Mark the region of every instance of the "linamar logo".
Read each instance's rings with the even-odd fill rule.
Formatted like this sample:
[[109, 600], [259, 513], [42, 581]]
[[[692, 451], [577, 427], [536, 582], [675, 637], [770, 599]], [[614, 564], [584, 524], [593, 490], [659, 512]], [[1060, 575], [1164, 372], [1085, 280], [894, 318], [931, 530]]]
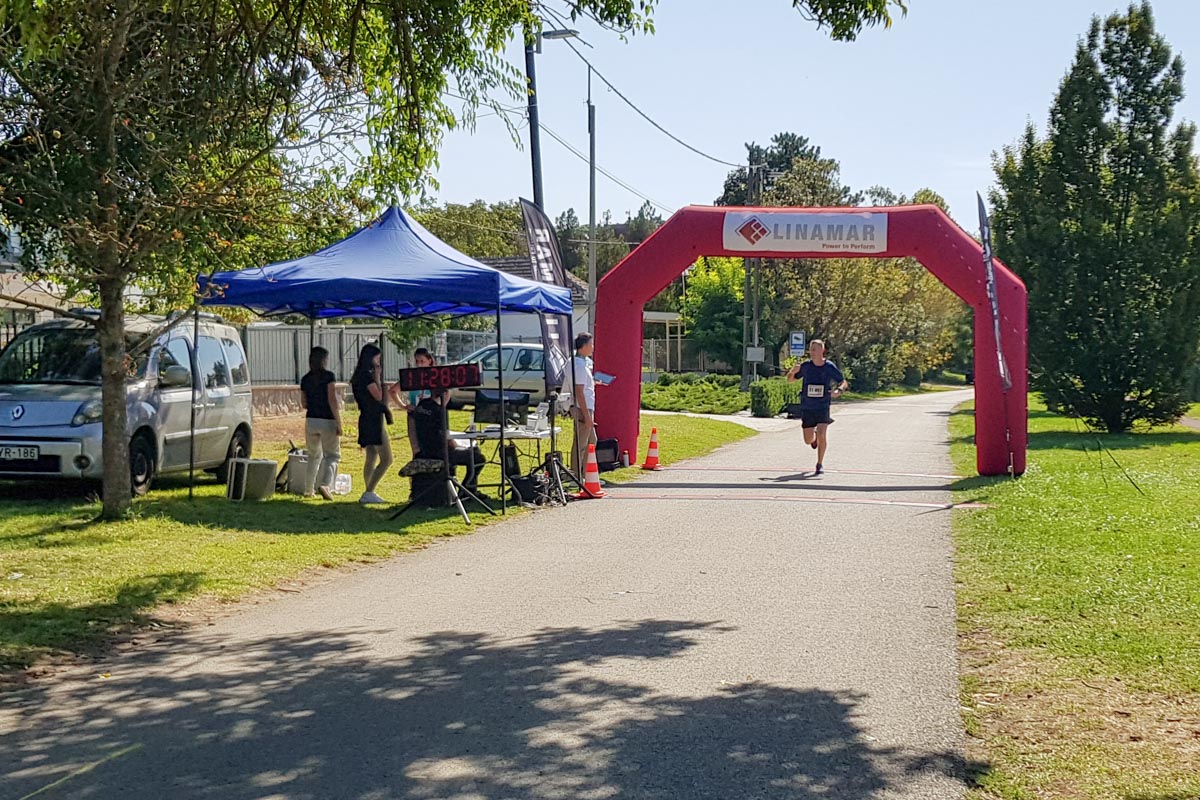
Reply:
[[737, 231], [751, 246], [755, 245], [769, 234], [769, 230], [765, 226], [757, 217], [753, 217], [740, 226]]

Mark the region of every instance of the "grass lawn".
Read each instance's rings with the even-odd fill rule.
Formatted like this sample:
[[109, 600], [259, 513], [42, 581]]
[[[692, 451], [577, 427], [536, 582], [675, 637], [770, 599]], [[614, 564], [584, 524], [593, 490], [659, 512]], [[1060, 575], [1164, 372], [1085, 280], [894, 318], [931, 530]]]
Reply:
[[[388, 507], [360, 507], [362, 457], [350, 429], [344, 438], [342, 472], [352, 473], [356, 492], [332, 503], [280, 495], [265, 503], [228, 503], [223, 489], [207, 474], [190, 502], [185, 478], [170, 478], [135, 505], [133, 518], [115, 523], [95, 523], [98, 505], [82, 488], [69, 484], [0, 483], [0, 676], [57, 657], [86, 653], [104, 645], [115, 634], [150, 622], [157, 608], [203, 597], [228, 600], [293, 579], [310, 569], [375, 560], [422, 546], [434, 538], [468, 533], [456, 511], [414, 511], [396, 521], [388, 521]], [[650, 424], [659, 427], [664, 463], [698, 456], [753, 433], [733, 423], [680, 416], [655, 416], [644, 421], [643, 451]], [[256, 425], [255, 456], [283, 459], [289, 438], [303, 440], [302, 418], [260, 419]], [[394, 437], [395, 465], [378, 490], [387, 500], [406, 500], [409, 483], [395, 473], [411, 457], [405, 436]], [[461, 430], [468, 421], [466, 412], [453, 412], [450, 426]], [[570, 450], [570, 420], [566, 421], [559, 449]], [[610, 473], [615, 480], [629, 480], [637, 470]], [[498, 480], [498, 468], [490, 467], [482, 482]], [[495, 521], [482, 512], [471, 516], [478, 523]], [[400, 419], [392, 431], [402, 431]]]
[[[972, 478], [958, 482], [956, 500], [987, 503], [992, 509], [954, 513], [964, 712], [973, 756], [992, 765], [974, 798], [1093, 798], [1107, 800], [1182, 800], [1200, 797], [1200, 481], [1200, 433], [1177, 426], [1139, 434], [1090, 436], [1076, 423], [1031, 402], [1029, 471], [1020, 480]], [[972, 413], [968, 408], [951, 418], [952, 456], [963, 475], [973, 471]], [[1113, 457], [1142, 489], [1144, 497], [1120, 471]]]

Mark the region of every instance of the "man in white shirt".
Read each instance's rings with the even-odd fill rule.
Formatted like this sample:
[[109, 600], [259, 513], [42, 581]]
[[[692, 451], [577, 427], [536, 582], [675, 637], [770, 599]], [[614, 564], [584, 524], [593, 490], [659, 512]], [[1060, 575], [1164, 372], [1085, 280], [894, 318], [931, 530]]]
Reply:
[[594, 350], [593, 336], [585, 332], [575, 336], [574, 380], [571, 415], [574, 421], [574, 445], [572, 453], [571, 470], [582, 479], [587, 461], [588, 445], [596, 443], [597, 439], [595, 424], [595, 381], [593, 373], [592, 354]]

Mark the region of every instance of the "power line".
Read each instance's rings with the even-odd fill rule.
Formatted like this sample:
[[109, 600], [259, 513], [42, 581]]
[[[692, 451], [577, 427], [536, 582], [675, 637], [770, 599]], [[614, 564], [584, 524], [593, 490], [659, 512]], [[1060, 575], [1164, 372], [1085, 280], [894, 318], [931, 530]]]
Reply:
[[[656, 121], [626, 96], [593, 65], [568, 38], [561, 39], [592, 71], [605, 85], [634, 111], [655, 128], [678, 144], [690, 151], [706, 159], [719, 164], [735, 168], [743, 168], [747, 165], [727, 161], [711, 155], [697, 148], [678, 137]], [[543, 9], [553, 16], [560, 25], [569, 26], [568, 22], [552, 8], [543, 5]], [[765, 165], [750, 165], [756, 167]]]
[[[668, 214], [673, 214], [677, 210], [659, 202], [625, 182], [597, 164], [595, 169], [616, 184], [660, 209]], [[583, 162], [590, 163], [589, 158], [543, 123], [539, 127]]]
[[416, 217], [426, 216], [435, 218], [451, 224], [461, 225], [472, 228], [517, 237], [523, 239], [526, 237], [526, 233], [520, 231], [500, 229], [476, 224], [436, 211], [418, 209], [413, 212]]

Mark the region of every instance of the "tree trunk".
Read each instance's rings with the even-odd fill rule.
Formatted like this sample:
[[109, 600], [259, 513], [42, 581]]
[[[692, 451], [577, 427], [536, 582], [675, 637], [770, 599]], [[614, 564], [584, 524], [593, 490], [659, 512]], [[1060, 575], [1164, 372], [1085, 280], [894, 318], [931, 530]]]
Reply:
[[99, 284], [101, 314], [98, 326], [98, 336], [102, 360], [102, 414], [103, 502], [101, 517], [105, 519], [118, 519], [125, 515], [131, 503], [131, 483], [127, 429], [127, 383], [125, 326], [122, 281], [106, 280]]

